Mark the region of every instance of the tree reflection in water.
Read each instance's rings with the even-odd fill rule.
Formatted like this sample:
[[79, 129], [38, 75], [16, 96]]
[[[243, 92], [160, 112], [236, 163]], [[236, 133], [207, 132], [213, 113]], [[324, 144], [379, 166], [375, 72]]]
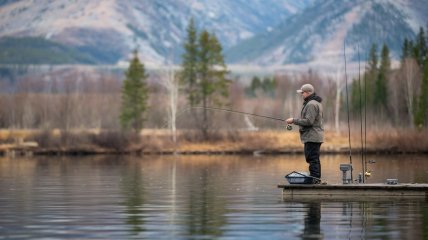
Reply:
[[134, 235], [137, 235], [145, 230], [143, 227], [145, 222], [143, 216], [144, 192], [143, 176], [138, 164], [134, 158], [134, 161], [126, 166], [127, 168], [122, 170], [122, 178], [121, 187], [123, 194], [125, 198], [123, 204], [126, 208], [126, 224], [131, 226], [131, 230]]
[[[216, 173], [216, 168], [209, 170], [206, 168], [201, 168], [197, 174], [192, 174], [193, 188], [189, 192], [188, 213], [186, 221], [189, 236], [204, 236], [219, 237], [223, 235], [222, 227], [228, 224], [225, 215], [227, 211], [226, 207], [227, 203], [223, 196], [221, 183], [220, 178], [214, 177], [220, 173]], [[195, 186], [199, 184], [199, 188]]]

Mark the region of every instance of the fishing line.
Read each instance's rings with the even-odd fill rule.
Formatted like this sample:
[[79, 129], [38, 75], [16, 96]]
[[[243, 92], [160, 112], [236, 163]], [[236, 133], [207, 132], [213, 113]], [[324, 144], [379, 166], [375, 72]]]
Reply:
[[[285, 122], [285, 120], [286, 119], [269, 116], [262, 115], [251, 113], [239, 111], [228, 109], [213, 107], [208, 107], [194, 106], [185, 109], [176, 114], [176, 118], [189, 110], [196, 108], [199, 109], [204, 109], [222, 111], [229, 112], [239, 114], [253, 116], [268, 119]], [[288, 124], [286, 126], [287, 130], [292, 130], [292, 125]], [[167, 123], [162, 126], [168, 125], [170, 123]]]
[[[286, 121], [285, 119], [269, 116], [262, 115], [251, 113], [239, 111], [228, 109], [213, 107], [200, 107], [196, 106], [191, 108], [198, 108], [211, 110], [215, 110], [229, 112], [239, 114], [247, 115], [252, 116], [269, 119], [279, 121], [285, 122]], [[292, 130], [292, 126], [289, 124], [286, 125], [287, 130]]]
[[[184, 109], [180, 111], [175, 114], [176, 119], [178, 120], [178, 116], [179, 117], [185, 113], [192, 108], [187, 108], [185, 109]], [[161, 126], [161, 128], [171, 127], [170, 126], [170, 119], [167, 119]]]

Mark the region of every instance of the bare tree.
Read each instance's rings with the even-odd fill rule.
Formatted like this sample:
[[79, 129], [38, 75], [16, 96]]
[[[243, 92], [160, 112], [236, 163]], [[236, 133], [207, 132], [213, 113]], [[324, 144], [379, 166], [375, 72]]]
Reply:
[[175, 75], [173, 70], [171, 69], [170, 71], [169, 78], [172, 83], [170, 89], [170, 113], [171, 123], [171, 127], [173, 134], [173, 138], [174, 144], [176, 141], [176, 122], [177, 108], [178, 96], [179, 80]]
[[402, 65], [402, 77], [401, 86], [403, 90], [403, 95], [405, 103], [406, 103], [408, 119], [412, 128], [414, 127], [414, 110], [415, 106], [414, 105], [415, 99], [417, 95], [420, 79], [419, 75], [420, 71], [418, 65], [414, 59], [409, 58], [405, 59]]
[[392, 72], [391, 77], [391, 79], [389, 87], [389, 94], [390, 98], [389, 99], [390, 109], [392, 109], [392, 120], [394, 124], [398, 124], [401, 122], [400, 117], [401, 113], [403, 112], [402, 110], [406, 108], [404, 103], [403, 105], [403, 99], [401, 85], [400, 81], [402, 80], [401, 76], [402, 75], [396, 72]]
[[44, 89], [41, 101], [40, 102], [42, 103], [41, 110], [41, 126], [43, 129], [47, 129], [51, 128], [52, 124], [52, 113], [51, 115], [52, 109], [52, 80], [50, 75], [46, 75], [43, 79], [44, 83]]
[[162, 86], [166, 88], [169, 99], [168, 120], [168, 124], [171, 129], [172, 134], [173, 142], [176, 143], [177, 135], [176, 122], [177, 112], [178, 96], [179, 84], [179, 80], [177, 76], [176, 75], [174, 70], [170, 64], [168, 64], [168, 65], [165, 76], [161, 81]]
[[336, 73], [335, 80], [336, 78], [336, 89], [335, 108], [335, 128], [336, 134], [339, 134], [340, 132], [340, 116], [341, 98], [341, 94], [343, 86], [343, 83], [340, 81], [342, 78], [341, 74], [342, 75], [340, 70], [339, 69]]

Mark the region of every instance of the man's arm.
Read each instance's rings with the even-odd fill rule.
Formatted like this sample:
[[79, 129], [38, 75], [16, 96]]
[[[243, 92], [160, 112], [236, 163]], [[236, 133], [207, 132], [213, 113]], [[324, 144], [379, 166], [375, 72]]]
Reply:
[[304, 115], [303, 118], [293, 118], [293, 122], [295, 125], [304, 126], [312, 126], [315, 121], [316, 117], [318, 113], [318, 108], [316, 105], [312, 104], [308, 104], [306, 107], [306, 110]]

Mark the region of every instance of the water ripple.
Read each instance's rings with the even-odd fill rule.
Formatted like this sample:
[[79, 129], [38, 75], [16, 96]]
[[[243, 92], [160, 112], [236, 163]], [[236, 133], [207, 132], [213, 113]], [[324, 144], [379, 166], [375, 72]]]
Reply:
[[[132, 157], [114, 158], [51, 158], [16, 159], [11, 161], [0, 158], [0, 239], [224, 239], [421, 239], [428, 236], [428, 229], [424, 226], [428, 218], [427, 201], [378, 201], [362, 202], [318, 201], [292, 202], [284, 200], [276, 186], [286, 172], [297, 164], [291, 160], [285, 164], [283, 159], [269, 158], [259, 161], [250, 158], [224, 157], [194, 159], [168, 157], [158, 158], [136, 158]], [[423, 169], [423, 164], [419, 162], [419, 169]]]

